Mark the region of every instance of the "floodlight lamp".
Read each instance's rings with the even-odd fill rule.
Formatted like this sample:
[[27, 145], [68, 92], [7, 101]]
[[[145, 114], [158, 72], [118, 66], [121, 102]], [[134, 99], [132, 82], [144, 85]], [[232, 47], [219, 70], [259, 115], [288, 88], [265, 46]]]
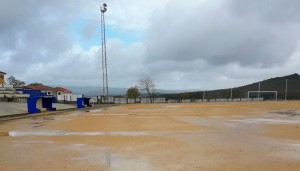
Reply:
[[105, 3], [102, 4], [104, 5], [102, 6], [107, 7], [107, 4]]
[[101, 5], [100, 10], [103, 14], [104, 13], [108, 10], [104, 7], [102, 6]]

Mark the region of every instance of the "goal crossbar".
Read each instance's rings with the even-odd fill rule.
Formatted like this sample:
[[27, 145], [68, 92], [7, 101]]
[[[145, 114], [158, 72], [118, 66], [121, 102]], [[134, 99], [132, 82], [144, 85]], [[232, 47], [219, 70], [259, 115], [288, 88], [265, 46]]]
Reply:
[[[258, 93], [258, 97], [259, 97], [259, 94], [262, 93], [275, 93], [275, 97], [277, 102], [277, 91], [248, 91], [248, 100], [249, 102], [249, 97], [250, 93]], [[259, 100], [260, 99], [258, 99], [258, 100]]]

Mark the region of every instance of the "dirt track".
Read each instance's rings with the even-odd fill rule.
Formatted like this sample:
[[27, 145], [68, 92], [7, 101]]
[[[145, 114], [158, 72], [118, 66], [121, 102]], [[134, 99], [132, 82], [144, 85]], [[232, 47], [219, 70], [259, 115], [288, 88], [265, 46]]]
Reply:
[[244, 102], [242, 103], [201, 103], [179, 104], [143, 104], [125, 105], [86, 112], [72, 112], [62, 115], [48, 116], [18, 120], [0, 123], [0, 162], [1, 170], [143, 170], [273, 170], [300, 170], [300, 102], [270, 102], [250, 103]]

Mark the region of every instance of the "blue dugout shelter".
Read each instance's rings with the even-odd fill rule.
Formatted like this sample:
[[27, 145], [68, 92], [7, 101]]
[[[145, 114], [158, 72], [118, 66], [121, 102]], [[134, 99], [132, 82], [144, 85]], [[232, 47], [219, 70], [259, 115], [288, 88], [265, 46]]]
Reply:
[[91, 98], [87, 97], [83, 97], [81, 98], [77, 98], [77, 108], [85, 108], [86, 106], [90, 107], [91, 106], [89, 102]]
[[42, 92], [39, 90], [32, 90], [20, 89], [17, 91], [22, 91], [23, 94], [28, 94], [31, 96], [27, 98], [27, 105], [28, 113], [32, 114], [35, 113], [40, 113], [42, 109], [43, 108], [44, 108], [49, 111], [54, 111], [57, 109], [52, 107], [54, 100], [55, 102], [55, 97], [53, 96], [47, 96], [47, 94]]
[[46, 108], [46, 110], [51, 111], [55, 111], [56, 109], [55, 107], [54, 109], [52, 105], [55, 99], [55, 97], [51, 96], [41, 96], [39, 97], [28, 97], [27, 101], [28, 113], [32, 114], [35, 113], [39, 113], [41, 112], [41, 108]]

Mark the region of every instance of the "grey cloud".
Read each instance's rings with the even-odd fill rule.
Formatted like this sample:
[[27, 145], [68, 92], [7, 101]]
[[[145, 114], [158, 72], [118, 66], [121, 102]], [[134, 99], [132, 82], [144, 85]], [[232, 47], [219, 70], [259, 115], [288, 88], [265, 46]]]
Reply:
[[108, 73], [110, 78], [113, 78], [113, 80], [110, 80], [110, 84], [113, 85], [117, 86], [117, 87], [121, 85], [131, 86], [135, 85], [140, 78], [147, 73], [147, 63], [146, 65], [144, 60], [145, 52], [145, 48], [143, 44], [139, 43], [135, 43], [130, 45], [131, 46], [126, 46], [122, 41], [115, 39], [113, 39], [108, 41], [107, 51], [108, 59], [108, 67], [109, 73]]
[[[37, 1], [31, 0], [17, 1], [13, 0], [11, 1], [1, 1], [0, 12], [2, 19], [0, 31], [0, 66], [1, 70], [5, 71], [10, 75], [14, 75], [28, 83], [33, 82], [41, 82], [47, 84], [78, 85], [101, 85], [101, 55], [98, 51], [99, 47], [93, 47], [89, 50], [80, 48], [80, 42], [76, 42], [72, 39], [69, 28], [73, 21], [84, 19], [87, 24], [83, 26], [83, 29], [79, 36], [85, 39], [89, 39], [94, 36], [95, 31], [100, 27], [99, 13], [98, 8], [94, 5], [97, 3], [88, 2], [87, 6], [85, 2], [71, 0], [62, 2], [58, 0], [50, 1]], [[110, 85], [122, 86], [129, 84], [135, 84], [137, 75], [143, 71], [142, 58], [145, 54], [143, 45], [139, 43], [128, 45], [123, 45], [121, 41], [116, 41], [108, 39], [108, 54], [109, 76]], [[97, 10], [97, 14], [90, 14], [91, 9]], [[3, 9], [11, 9], [16, 6], [17, 11], [5, 10]]]
[[[95, 77], [101, 77], [100, 71], [100, 67], [99, 62], [100, 64], [99, 53], [99, 47], [92, 47], [89, 51], [85, 51], [79, 46], [73, 46], [73, 47], [56, 58], [56, 60], [46, 62], [38, 63], [37, 62], [29, 66], [24, 74], [24, 79], [30, 81], [28, 82], [33, 82], [37, 80], [46, 84], [53, 84], [72, 85], [76, 84], [87, 85], [86, 82], [90, 83], [93, 82]], [[99, 85], [100, 79], [97, 80]]]
[[[18, 73], [18, 70], [21, 70], [26, 71], [31, 64], [43, 62], [49, 63], [54, 60], [55, 61], [63, 52], [72, 47], [72, 43], [67, 32], [68, 23], [77, 15], [73, 7], [70, 3], [60, 3], [62, 2], [57, 0], [51, 1], [38, 1], [26, 0], [22, 1], [12, 0], [5, 0], [0, 2], [0, 16], [1, 20], [0, 35], [0, 46], [1, 52], [0, 57], [4, 59], [4, 53], [13, 52], [9, 57], [9, 64], [1, 67], [12, 74]], [[13, 68], [18, 65], [18, 69]], [[76, 4], [76, 1], [71, 1], [75, 4]]]
[[299, 11], [300, 5], [300, 1], [296, 0], [287, 0], [289, 1], [283, 0], [242, 0], [244, 1], [236, 0], [231, 0], [231, 9], [234, 14], [239, 16], [246, 17], [257, 17], [260, 19], [264, 20], [265, 22], [269, 22], [275, 24], [288, 24], [299, 23], [300, 18]]
[[[109, 4], [109, 10], [106, 15], [107, 25], [121, 32], [136, 31], [143, 36], [141, 42], [129, 43], [107, 37], [107, 47], [109, 78], [109, 86], [122, 87], [127, 87], [135, 85], [139, 79], [145, 76], [152, 77], [158, 88], [173, 89], [195, 88], [202, 89], [222, 88], [241, 85], [268, 78], [297, 72], [300, 65], [299, 57], [296, 53], [299, 32], [298, 1], [289, 1], [290, 5], [281, 0], [272, 0], [272, 6], [265, 5], [271, 1], [246, 0], [242, 2], [237, 0], [206, 0], [202, 1], [190, 0], [182, 1], [176, 0], [160, 3], [153, 1], [145, 1], [132, 2], [113, 0]], [[2, 0], [0, 4], [0, 69], [14, 75], [28, 83], [37, 81], [47, 84], [76, 85], [101, 85], [101, 55], [97, 46], [84, 50], [70, 32], [70, 25], [79, 18], [86, 20], [86, 24], [82, 27], [79, 37], [88, 40], [100, 31], [99, 3], [95, 1], [68, 0], [64, 1], [58, 0], [49, 1], [45, 0]], [[143, 35], [146, 29], [147, 34]]]
[[[147, 57], [149, 61], [160, 60], [171, 60], [180, 61], [202, 59], [213, 65], [222, 65], [230, 63], [237, 63], [244, 66], [269, 67], [275, 65], [280, 65], [295, 52], [297, 46], [299, 30], [298, 20], [287, 25], [276, 25], [266, 22], [262, 19], [267, 14], [257, 14], [256, 18], [240, 15], [233, 11], [233, 5], [240, 6], [230, 1], [221, 1], [197, 2], [193, 1], [182, 8], [182, 4], [173, 2], [163, 11], [160, 11], [159, 15], [153, 17], [152, 24], [145, 39], [147, 50]], [[273, 7], [274, 8], [271, 12], [285, 8], [284, 3], [282, 6], [278, 5]], [[184, 12], [178, 12], [183, 9], [189, 9]], [[252, 11], [257, 7], [254, 5]]]

